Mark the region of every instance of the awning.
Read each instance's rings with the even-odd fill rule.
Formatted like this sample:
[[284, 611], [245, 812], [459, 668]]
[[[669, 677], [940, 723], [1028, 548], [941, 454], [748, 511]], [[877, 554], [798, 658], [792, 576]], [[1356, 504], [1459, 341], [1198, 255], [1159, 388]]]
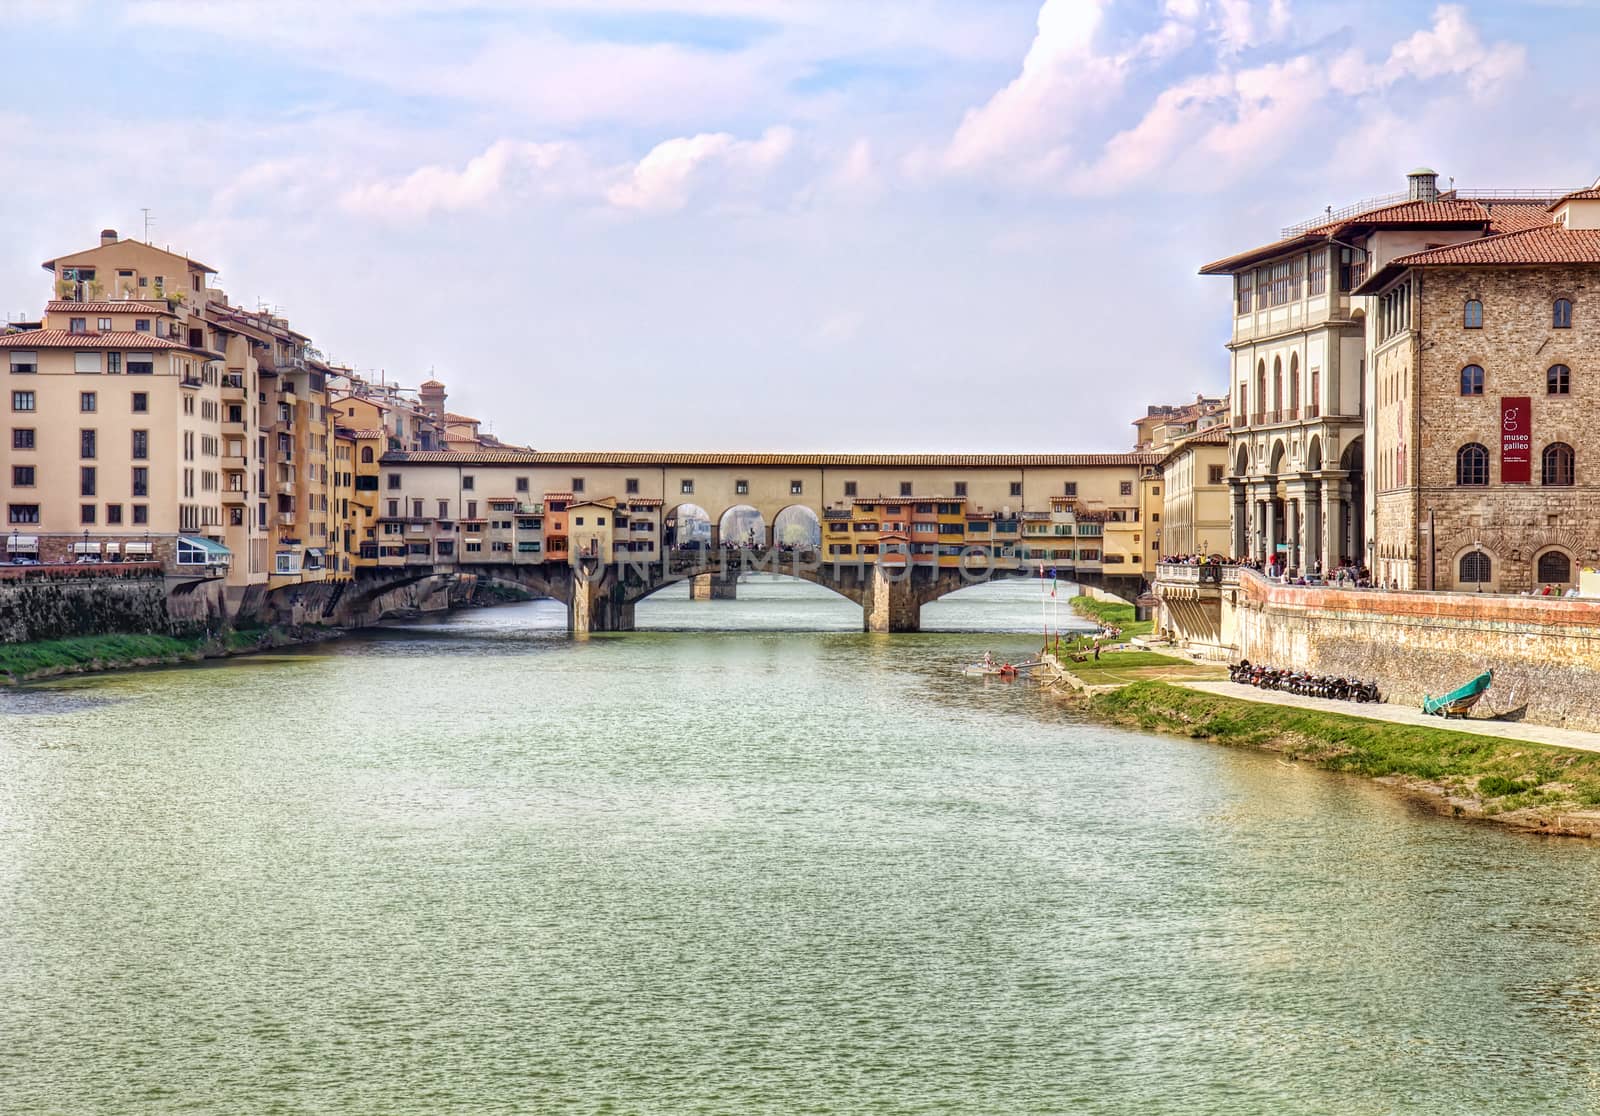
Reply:
[[14, 535], [6, 537], [6, 548], [9, 552], [18, 553], [37, 553], [39, 549], [39, 540], [37, 536], [22, 536]]
[[153, 550], [153, 544], [146, 542], [129, 542], [123, 545], [123, 552], [126, 554], [151, 554]]
[[74, 554], [99, 554], [101, 551], [101, 543], [97, 541], [93, 542], [88, 542], [78, 541], [73, 543], [72, 549]]
[[108, 554], [120, 553], [122, 545], [120, 542], [113, 541], [105, 543], [105, 549]]
[[308, 557], [314, 557], [320, 559], [324, 556], [324, 552], [322, 548], [316, 547], [308, 547], [305, 552]]

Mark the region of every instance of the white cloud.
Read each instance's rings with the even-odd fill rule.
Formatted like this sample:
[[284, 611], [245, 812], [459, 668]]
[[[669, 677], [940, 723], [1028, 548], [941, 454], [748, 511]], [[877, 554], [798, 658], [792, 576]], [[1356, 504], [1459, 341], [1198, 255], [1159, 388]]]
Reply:
[[837, 312], [826, 317], [819, 325], [816, 332], [817, 340], [824, 345], [829, 346], [845, 344], [856, 338], [865, 322], [865, 313], [853, 310]]
[[1434, 10], [1432, 27], [1417, 31], [1394, 46], [1383, 64], [1370, 64], [1358, 49], [1343, 53], [1330, 69], [1330, 81], [1338, 92], [1354, 95], [1385, 90], [1405, 79], [1428, 81], [1446, 77], [1465, 77], [1469, 90], [1478, 95], [1486, 95], [1523, 70], [1527, 55], [1523, 46], [1507, 43], [1486, 44], [1462, 7], [1448, 3]]
[[727, 133], [714, 133], [675, 138], [659, 144], [634, 166], [626, 179], [607, 190], [607, 200], [618, 208], [650, 212], [665, 212], [683, 208], [696, 190], [713, 178], [733, 189], [755, 185], [788, 157], [795, 144], [795, 132], [787, 126], [770, 127], [758, 140], [742, 141]]
[[482, 207], [509, 193], [534, 193], [548, 196], [571, 195], [581, 192], [584, 180], [590, 177], [581, 153], [568, 143], [537, 143], [501, 138], [459, 169], [441, 165], [425, 165], [397, 180], [374, 182], [345, 191], [340, 202], [349, 211], [392, 219], [424, 217], [437, 211], [452, 211]]

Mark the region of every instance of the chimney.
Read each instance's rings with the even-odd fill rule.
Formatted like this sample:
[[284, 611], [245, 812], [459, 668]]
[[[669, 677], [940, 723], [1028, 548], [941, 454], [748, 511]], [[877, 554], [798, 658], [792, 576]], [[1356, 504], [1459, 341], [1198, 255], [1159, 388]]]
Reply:
[[114, 244], [118, 242], [118, 236], [115, 229], [106, 228], [101, 230], [100, 237], [100, 244], [102, 247]]
[[1421, 201], [1430, 202], [1438, 200], [1437, 172], [1429, 168], [1420, 167], [1407, 174], [1409, 187], [1408, 192], [1410, 201]]

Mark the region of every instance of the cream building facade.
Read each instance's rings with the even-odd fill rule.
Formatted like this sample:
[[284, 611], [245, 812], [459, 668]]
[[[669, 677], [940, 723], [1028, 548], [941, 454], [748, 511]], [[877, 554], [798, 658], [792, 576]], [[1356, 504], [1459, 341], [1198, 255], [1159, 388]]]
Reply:
[[1229, 545], [1233, 499], [1228, 477], [1229, 435], [1227, 428], [1220, 425], [1185, 437], [1172, 446], [1162, 461], [1161, 474], [1165, 485], [1163, 517], [1160, 534], [1161, 557], [1221, 555]]

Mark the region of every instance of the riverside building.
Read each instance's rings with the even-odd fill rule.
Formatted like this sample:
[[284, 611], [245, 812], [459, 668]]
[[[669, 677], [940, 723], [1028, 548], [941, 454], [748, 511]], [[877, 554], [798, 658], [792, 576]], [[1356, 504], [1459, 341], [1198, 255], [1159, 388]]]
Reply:
[[1572, 585], [1581, 567], [1600, 565], [1600, 528], [1593, 513], [1600, 486], [1600, 295], [1600, 189], [1600, 183], [1538, 208], [1538, 219], [1513, 230], [1389, 258], [1353, 292], [1374, 306], [1370, 324], [1377, 527], [1374, 572], [1382, 582], [1408, 588], [1515, 591]]
[[1331, 567], [1345, 561], [1371, 565], [1376, 559], [1371, 483], [1375, 449], [1369, 428], [1376, 382], [1367, 373], [1376, 339], [1370, 330], [1374, 300], [1366, 280], [1395, 259], [1415, 252], [1549, 225], [1547, 207], [1560, 191], [1439, 191], [1437, 174], [1425, 168], [1410, 173], [1406, 193], [1369, 200], [1285, 229], [1276, 240], [1203, 266], [1200, 274], [1229, 276], [1231, 285], [1229, 482], [1232, 490], [1231, 551], [1263, 561], [1277, 554], [1291, 568]]

